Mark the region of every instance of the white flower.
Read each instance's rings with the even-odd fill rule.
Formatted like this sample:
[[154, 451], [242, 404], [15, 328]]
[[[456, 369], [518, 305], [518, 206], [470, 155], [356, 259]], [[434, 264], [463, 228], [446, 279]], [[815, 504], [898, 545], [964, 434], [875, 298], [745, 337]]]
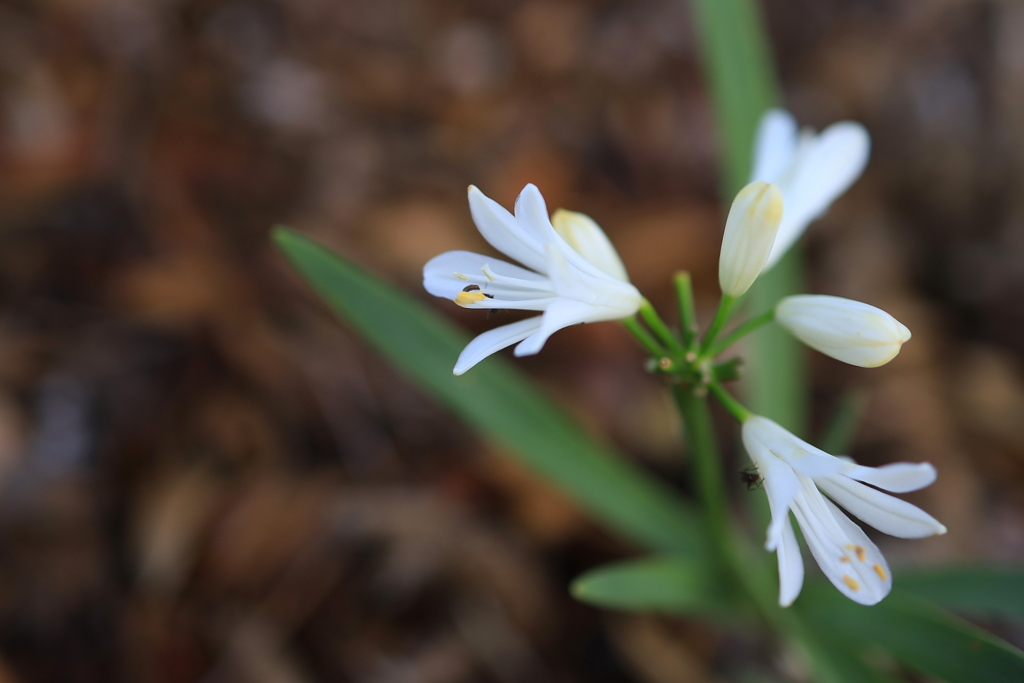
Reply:
[[740, 190], [733, 202], [727, 219], [720, 256], [719, 272], [720, 284], [723, 294], [737, 298], [747, 291], [762, 270], [770, 254], [783, 213], [783, 198], [776, 185], [764, 182], [753, 182]]
[[909, 329], [883, 310], [858, 301], [826, 295], [797, 295], [784, 298], [775, 307], [775, 318], [778, 323], [807, 345], [837, 360], [862, 367], [878, 367], [892, 360], [900, 351], [902, 345], [912, 337]]
[[826, 576], [843, 594], [856, 602], [867, 605], [876, 604], [890, 592], [892, 580], [888, 565], [876, 546], [832, 501], [880, 531], [901, 538], [919, 538], [946, 533], [946, 528], [925, 512], [906, 502], [885, 494], [877, 489], [900, 493], [916, 490], [932, 484], [937, 474], [929, 463], [896, 463], [876, 468], [860, 466], [850, 461], [833, 456], [806, 443], [767, 418], [753, 415], [744, 422], [742, 430], [743, 443], [763, 479], [772, 516], [767, 535], [766, 549], [777, 551], [780, 579], [779, 605], [789, 606], [801, 591], [804, 573], [800, 550], [787, 513], [793, 512], [812, 554]]
[[589, 217], [571, 212], [557, 212], [553, 226], [542, 197], [535, 185], [528, 184], [516, 200], [514, 216], [473, 186], [469, 188], [469, 203], [474, 222], [483, 236], [493, 247], [533, 270], [523, 268], [495, 258], [465, 251], [446, 252], [430, 260], [424, 267], [424, 287], [433, 295], [453, 300], [462, 307], [480, 309], [511, 309], [543, 311], [543, 315], [525, 319], [483, 333], [470, 342], [460, 355], [453, 372], [459, 376], [489, 355], [516, 343], [515, 356], [524, 356], [538, 353], [550, 335], [562, 328], [574, 324], [627, 318], [637, 312], [642, 300], [640, 293], [629, 283], [620, 259], [601, 229]]
[[823, 215], [837, 198], [844, 193], [861, 174], [867, 162], [870, 148], [870, 137], [862, 125], [849, 121], [835, 123], [818, 134], [809, 129], [798, 131], [795, 119], [786, 111], [774, 109], [763, 114], [755, 140], [754, 167], [751, 179], [775, 183], [781, 190], [785, 204], [785, 213], [765, 269], [775, 264], [802, 234], [809, 223]]

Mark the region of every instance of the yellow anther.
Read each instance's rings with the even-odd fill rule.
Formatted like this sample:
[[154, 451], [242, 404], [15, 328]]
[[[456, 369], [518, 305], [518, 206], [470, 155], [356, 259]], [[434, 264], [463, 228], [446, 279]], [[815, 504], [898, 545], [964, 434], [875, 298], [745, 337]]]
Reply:
[[883, 581], [887, 580], [887, 574], [882, 566], [878, 564], [874, 564], [873, 567], [874, 570]]
[[855, 551], [857, 555], [858, 560], [862, 562], [866, 562], [866, 552], [864, 548], [860, 546], [856, 546]]
[[456, 304], [465, 307], [478, 302], [482, 301], [487, 298], [482, 292], [476, 291], [471, 291], [469, 292], [463, 291], [458, 293], [458, 294], [454, 300]]
[[842, 578], [843, 582], [853, 591], [859, 591], [859, 583], [854, 579], [848, 575], [843, 575]]
[[464, 281], [468, 281], [469, 277], [466, 275], [461, 273], [455, 272], [452, 274], [458, 279]]

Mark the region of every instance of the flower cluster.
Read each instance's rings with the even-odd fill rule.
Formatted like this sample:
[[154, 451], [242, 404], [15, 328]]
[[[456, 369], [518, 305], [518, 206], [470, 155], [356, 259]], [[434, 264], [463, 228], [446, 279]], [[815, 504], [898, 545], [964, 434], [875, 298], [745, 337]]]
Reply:
[[[888, 313], [867, 304], [834, 296], [802, 295], [785, 297], [769, 312], [741, 326], [724, 341], [716, 341], [737, 300], [745, 294], [760, 274], [774, 265], [813, 222], [860, 176], [867, 162], [870, 140], [862, 125], [850, 122], [835, 123], [820, 133], [799, 131], [791, 114], [773, 109], [763, 117], [757, 136], [752, 181], [737, 194], [726, 220], [719, 266], [721, 306], [702, 340], [695, 336], [688, 276], [677, 282], [683, 315], [681, 340], [677, 339], [628, 279], [624, 265], [600, 226], [583, 214], [559, 210], [550, 218], [538, 188], [528, 184], [516, 201], [514, 215], [470, 186], [469, 200], [472, 216], [483, 237], [495, 248], [520, 262], [525, 268], [473, 252], [449, 251], [429, 261], [424, 268], [424, 285], [429, 292], [466, 308], [534, 310], [543, 314], [493, 329], [476, 337], [462, 352], [453, 371], [458, 376], [489, 355], [516, 343], [515, 356], [536, 354], [554, 331], [576, 323], [622, 320], [657, 361], [653, 367], [700, 394], [710, 389], [742, 424], [742, 442], [763, 480], [772, 516], [765, 547], [777, 554], [780, 579], [779, 604], [789, 606], [801, 591], [805, 569], [790, 517], [791, 511], [814, 558], [835, 587], [857, 603], [875, 604], [891, 591], [891, 573], [879, 550], [841, 508], [888, 535], [913, 539], [944, 533], [946, 528], [922, 510], [883, 492], [903, 493], [929, 486], [937, 476], [931, 464], [896, 463], [873, 469], [819, 450], [765, 417], [752, 414], [721, 388], [720, 383], [734, 377], [735, 364], [712, 365], [716, 355], [759, 324], [773, 320], [804, 343], [832, 358], [861, 367], [877, 367], [894, 359], [911, 332]], [[642, 330], [634, 317], [639, 312], [654, 334]]]

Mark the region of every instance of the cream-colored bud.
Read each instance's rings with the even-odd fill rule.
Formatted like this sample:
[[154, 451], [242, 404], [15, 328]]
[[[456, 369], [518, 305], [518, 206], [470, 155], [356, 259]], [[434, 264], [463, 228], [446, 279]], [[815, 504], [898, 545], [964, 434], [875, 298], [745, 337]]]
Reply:
[[574, 250], [599, 269], [609, 275], [625, 282], [629, 281], [627, 272], [616, 250], [604, 232], [593, 219], [582, 213], [561, 209], [557, 209], [551, 219], [554, 229]]
[[732, 297], [739, 297], [749, 289], [763, 268], [771, 252], [783, 213], [783, 203], [782, 194], [776, 186], [767, 182], [756, 181], [743, 188], [737, 195], [732, 205], [727, 219], [720, 258], [719, 274], [722, 293]]
[[862, 367], [877, 367], [889, 362], [900, 352], [902, 344], [912, 338], [909, 329], [886, 312], [864, 303], [839, 297], [820, 295], [798, 295], [784, 298], [776, 305], [775, 314], [777, 322], [809, 346], [837, 360]]

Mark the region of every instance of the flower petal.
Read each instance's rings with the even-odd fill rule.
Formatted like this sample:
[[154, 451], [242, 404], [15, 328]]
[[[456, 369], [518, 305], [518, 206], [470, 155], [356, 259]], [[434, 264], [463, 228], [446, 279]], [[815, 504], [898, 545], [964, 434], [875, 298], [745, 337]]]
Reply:
[[786, 521], [781, 530], [781, 541], [776, 549], [779, 571], [779, 605], [787, 608], [798, 596], [802, 588], [804, 577], [804, 567], [798, 542], [795, 535], [787, 512]]
[[743, 426], [744, 443], [746, 446], [748, 438], [759, 442], [775, 456], [781, 459], [798, 474], [810, 477], [817, 477], [840, 473], [851, 465], [823, 451], [800, 439], [770, 419], [756, 415], [747, 419]]
[[781, 109], [770, 109], [762, 115], [755, 140], [754, 168], [750, 180], [777, 183], [788, 167], [796, 150], [798, 130], [796, 121], [790, 113]]
[[639, 308], [642, 302], [642, 297], [633, 285], [613, 278], [600, 271], [595, 275], [584, 272], [570, 262], [570, 257], [581, 258], [574, 252], [570, 255], [571, 248], [558, 237], [562, 245], [551, 242], [546, 244], [547, 268], [555, 293], [560, 296], [588, 304], [598, 309], [605, 309], [588, 322], [622, 319], [634, 314]]
[[452, 300], [469, 285], [474, 284], [480, 287], [486, 287], [491, 279], [482, 271], [486, 267], [498, 275], [537, 283], [538, 288], [550, 290], [550, 281], [542, 275], [496, 258], [467, 251], [449, 251], [441, 254], [428, 261], [423, 270], [424, 287], [432, 295]]
[[521, 341], [537, 331], [541, 326], [542, 316], [535, 316], [490, 330], [479, 335], [470, 342], [461, 353], [453, 371], [453, 375], [461, 375], [488, 356], [504, 348]]
[[554, 214], [551, 220], [554, 230], [580, 255], [603, 272], [621, 281], [629, 282], [627, 272], [616, 250], [604, 232], [593, 219], [584, 214], [559, 208]]
[[879, 550], [860, 528], [852, 522], [834, 505], [825, 499], [808, 478], [802, 478], [803, 491], [796, 499], [793, 511], [803, 533], [809, 549], [825, 575], [844, 595], [861, 604], [872, 605], [884, 598], [891, 589], [891, 576], [887, 563]]
[[867, 163], [870, 149], [870, 138], [865, 128], [858, 123], [846, 121], [834, 124], [802, 144], [793, 160], [789, 178], [776, 180], [782, 189], [786, 210], [765, 269], [775, 264], [802, 234], [809, 223], [824, 214], [832, 203], [858, 179]]
[[570, 325], [607, 319], [600, 317], [603, 311], [583, 302], [566, 299], [558, 299], [548, 306], [542, 318], [542, 323], [537, 331], [517, 346], [514, 353], [518, 357], [533, 355], [539, 352], [550, 336], [555, 332]]
[[767, 550], [776, 550], [782, 541], [783, 529], [789, 523], [788, 512], [800, 488], [799, 480], [790, 467], [771, 452], [760, 438], [755, 429], [748, 429], [748, 425], [756, 418], [752, 417], [745, 421], [742, 430], [742, 438], [744, 446], [763, 479], [772, 517], [767, 533], [765, 546]]
[[497, 250], [539, 272], [544, 273], [544, 260], [542, 244], [537, 235], [530, 234], [523, 230], [516, 218], [499, 204], [487, 197], [474, 186], [470, 186], [468, 192], [470, 208], [473, 219], [482, 236]]
[[937, 477], [936, 469], [929, 463], [893, 463], [878, 467], [866, 467], [858, 465], [849, 466], [843, 470], [843, 474], [848, 477], [894, 493], [903, 493], [918, 490], [926, 487], [933, 483]]
[[871, 526], [886, 534], [900, 538], [922, 538], [945, 533], [947, 528], [921, 509], [907, 502], [840, 475], [815, 479], [817, 486], [832, 499], [852, 514]]

